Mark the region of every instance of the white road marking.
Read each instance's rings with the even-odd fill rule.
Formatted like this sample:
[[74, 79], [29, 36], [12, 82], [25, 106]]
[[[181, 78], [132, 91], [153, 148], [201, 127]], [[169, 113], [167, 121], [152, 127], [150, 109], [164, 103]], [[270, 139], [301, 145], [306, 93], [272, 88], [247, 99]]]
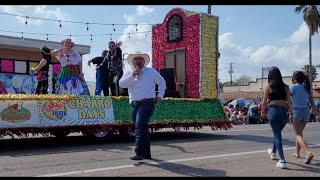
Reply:
[[215, 132], [221, 133], [230, 132], [236, 132], [241, 131], [239, 132], [244, 131], [250, 131], [265, 130], [271, 130], [271, 128], [264, 128], [262, 129], [250, 129], [236, 130], [230, 130], [222, 131], [224, 130], [218, 131], [212, 131]]
[[[235, 156], [242, 155], [250, 154], [263, 153], [267, 151], [268, 150], [259, 150], [257, 151], [253, 151], [236, 153], [224, 154], [208, 156], [196, 157], [192, 158], [178, 159], [165, 161], [151, 162], [142, 162], [146, 165], [147, 164], [156, 164], [160, 165], [161, 164], [179, 162], [192, 161], [196, 160], [209, 159], [223, 157]], [[39, 177], [46, 177], [63, 176], [79, 174], [96, 172], [103, 171], [114, 170], [119, 169], [123, 169], [128, 168], [137, 167], [137, 164], [132, 164], [130, 165], [126, 165], [110, 167], [103, 168], [91, 169], [79, 171], [74, 171], [61, 173], [57, 173], [44, 175], [36, 176]], [[316, 144], [314, 145], [310, 145], [307, 147], [320, 147], [320, 144]], [[283, 150], [295, 149], [295, 147], [287, 147], [282, 149], [285, 149]]]

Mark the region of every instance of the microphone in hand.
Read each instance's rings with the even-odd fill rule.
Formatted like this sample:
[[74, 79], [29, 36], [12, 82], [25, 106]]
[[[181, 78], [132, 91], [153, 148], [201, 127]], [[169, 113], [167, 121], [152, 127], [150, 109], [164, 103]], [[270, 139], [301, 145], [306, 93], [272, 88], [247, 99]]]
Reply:
[[141, 68], [140, 70], [141, 66], [140, 63], [136, 65], [138, 66], [135, 67], [134, 77], [137, 79], [139, 79], [140, 72]]
[[139, 62], [137, 65], [137, 68], [141, 69], [139, 68], [141, 68], [141, 64]]

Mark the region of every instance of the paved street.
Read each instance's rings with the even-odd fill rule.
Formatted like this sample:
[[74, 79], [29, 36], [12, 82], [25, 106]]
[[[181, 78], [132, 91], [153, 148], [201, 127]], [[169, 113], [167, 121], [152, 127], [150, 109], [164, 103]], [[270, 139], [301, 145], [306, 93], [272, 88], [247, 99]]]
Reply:
[[[297, 159], [292, 157], [294, 146], [294, 136], [289, 123], [283, 131], [284, 146], [284, 150], [287, 162], [287, 169], [278, 169], [275, 165], [277, 161], [272, 161], [266, 151], [272, 145], [272, 133], [269, 125], [239, 125], [227, 131], [213, 131], [209, 128], [205, 128], [200, 130], [194, 130], [175, 132], [171, 129], [165, 129], [159, 132], [152, 134], [151, 139], [153, 160], [133, 161], [128, 158], [133, 155], [134, 145], [134, 141], [119, 137], [114, 137], [111, 141], [100, 143], [92, 141], [84, 137], [74, 134], [67, 138], [66, 142], [62, 144], [57, 143], [54, 138], [42, 138], [20, 139], [10, 140], [6, 139], [0, 140], [0, 176], [319, 176], [320, 174], [320, 125], [316, 123], [309, 123], [305, 131], [305, 136], [315, 156], [310, 165], [303, 164], [304, 159]], [[304, 153], [301, 153], [301, 157], [305, 157]]]

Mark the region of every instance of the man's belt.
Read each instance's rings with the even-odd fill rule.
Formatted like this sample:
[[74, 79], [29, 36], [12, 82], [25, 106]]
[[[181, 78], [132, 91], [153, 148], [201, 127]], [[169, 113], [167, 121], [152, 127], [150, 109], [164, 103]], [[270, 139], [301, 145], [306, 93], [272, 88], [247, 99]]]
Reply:
[[141, 103], [150, 101], [154, 102], [156, 100], [153, 98], [145, 98], [147, 99], [143, 99], [138, 101], [132, 101], [132, 105], [137, 106], [135, 105], [141, 104]]

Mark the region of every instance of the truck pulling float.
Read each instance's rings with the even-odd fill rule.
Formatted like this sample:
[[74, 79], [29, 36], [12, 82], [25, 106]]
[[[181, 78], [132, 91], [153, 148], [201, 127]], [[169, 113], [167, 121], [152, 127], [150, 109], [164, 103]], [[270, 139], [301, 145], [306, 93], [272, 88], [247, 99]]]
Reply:
[[[35, 67], [40, 59], [39, 47], [45, 45], [52, 49], [58, 48], [61, 43], [55, 42], [30, 39], [25, 38], [22, 43], [20, 38], [5, 36], [0, 36], [0, 126], [0, 137], [9, 136], [27, 137], [31, 134], [41, 134], [45, 136], [53, 135], [61, 139], [74, 132], [80, 132], [87, 136], [92, 136], [98, 139], [106, 139], [110, 134], [118, 133], [124, 135], [134, 135], [134, 127], [130, 115], [130, 107], [128, 103], [128, 97], [121, 96], [117, 97], [60, 95], [51, 94], [45, 95], [35, 95], [31, 93], [37, 84], [36, 79], [30, 75], [30, 68]], [[167, 82], [166, 98], [156, 105], [155, 111], [149, 123], [149, 128], [153, 132], [162, 128], [185, 129], [194, 128], [198, 129], [208, 125], [214, 130], [232, 128], [226, 117], [218, 97], [217, 75], [218, 57], [218, 17], [202, 13], [198, 13], [177, 8], [170, 11], [166, 16], [162, 24], [152, 26], [152, 67], [159, 71]], [[76, 45], [76, 49], [81, 55], [89, 53], [91, 46]], [[60, 67], [57, 61], [53, 65], [53, 77], [57, 74]], [[20, 94], [23, 90], [27, 94]]]

